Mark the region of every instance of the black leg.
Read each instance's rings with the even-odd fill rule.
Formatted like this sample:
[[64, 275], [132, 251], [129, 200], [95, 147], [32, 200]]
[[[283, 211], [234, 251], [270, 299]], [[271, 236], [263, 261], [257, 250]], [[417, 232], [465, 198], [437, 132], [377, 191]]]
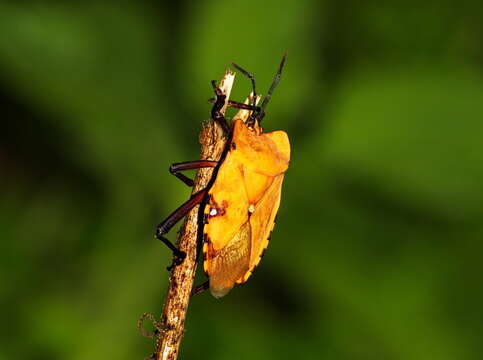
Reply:
[[206, 194], [206, 189], [204, 189], [191, 196], [190, 199], [183, 204], [158, 225], [157, 228], [155, 237], [163, 242], [173, 253], [174, 257], [173, 262], [168, 268], [169, 271], [175, 266], [181, 264], [185, 257], [186, 257], [186, 253], [180, 250], [166, 238], [163, 235], [167, 234], [172, 227], [180, 220], [187, 215], [188, 212], [195, 206], [201, 203], [203, 199]]
[[180, 171], [203, 168], [204, 167], [215, 167], [218, 163], [217, 161], [201, 160], [191, 161], [179, 163], [175, 163], [170, 166], [169, 171], [172, 174], [185, 183], [187, 186], [192, 187], [194, 184], [193, 180], [184, 175]]
[[209, 281], [207, 281], [193, 289], [190, 295], [190, 297], [192, 297], [199, 294], [203, 292], [209, 288]]
[[221, 111], [225, 104], [226, 95], [223, 94], [221, 90], [216, 85], [215, 80], [212, 80], [212, 84], [215, 94], [215, 101], [211, 111], [211, 116], [213, 120], [218, 122], [221, 125], [227, 135], [230, 131], [230, 128], [224, 116]]

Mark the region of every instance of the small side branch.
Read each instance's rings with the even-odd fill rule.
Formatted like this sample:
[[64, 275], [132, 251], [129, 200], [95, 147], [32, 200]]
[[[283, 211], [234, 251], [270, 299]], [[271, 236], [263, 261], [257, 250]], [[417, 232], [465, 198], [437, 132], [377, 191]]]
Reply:
[[[160, 332], [156, 347], [155, 360], [173, 360], [177, 359], [180, 345], [184, 332], [185, 321], [196, 270], [197, 250], [198, 220], [199, 204], [189, 212], [183, 225], [178, 242], [178, 249], [186, 253], [186, 257], [180, 265], [174, 267], [171, 273], [167, 292], [159, 325]], [[223, 130], [217, 122], [209, 121], [203, 127], [200, 133], [199, 139], [201, 146], [201, 160], [219, 161], [227, 140], [223, 135]], [[193, 195], [207, 187], [214, 168], [200, 168], [194, 180]], [[226, 104], [229, 98], [235, 75], [228, 69], [220, 83], [219, 88], [226, 97], [225, 104], [221, 111], [224, 115], [226, 108]]]

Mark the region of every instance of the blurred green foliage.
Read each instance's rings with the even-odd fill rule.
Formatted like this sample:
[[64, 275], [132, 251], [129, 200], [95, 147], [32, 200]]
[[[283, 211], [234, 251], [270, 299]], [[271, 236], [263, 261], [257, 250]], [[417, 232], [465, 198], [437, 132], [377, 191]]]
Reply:
[[[167, 282], [168, 249], [152, 239], [155, 225], [189, 195], [189, 189], [166, 172], [170, 163], [198, 158], [197, 133], [209, 115], [210, 79], [219, 79], [232, 60], [257, 75], [258, 88], [266, 92], [284, 50], [289, 53], [285, 72], [267, 110], [266, 130], [285, 129], [291, 137], [294, 155], [285, 181], [282, 207], [267, 255], [251, 280], [218, 302], [207, 293], [191, 300], [181, 358], [240, 359], [479, 359], [483, 350], [483, 255], [483, 6], [481, 1], [440, 2], [392, 1], [247, 1], [237, 4], [221, 0], [193, 2], [96, 2], [68, 3], [33, 1], [0, 3], [0, 99], [3, 107], [0, 152], [1, 195], [0, 210], [0, 300], [2, 315], [0, 359], [141, 359], [153, 350], [154, 344], [138, 335], [134, 325], [142, 312], [160, 313]], [[232, 98], [242, 100], [250, 90], [249, 80], [238, 76]]]

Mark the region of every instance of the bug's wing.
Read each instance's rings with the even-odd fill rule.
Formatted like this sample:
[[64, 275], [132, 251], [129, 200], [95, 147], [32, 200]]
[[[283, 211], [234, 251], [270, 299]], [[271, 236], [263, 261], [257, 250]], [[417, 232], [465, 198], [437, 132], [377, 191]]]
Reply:
[[236, 283], [242, 283], [246, 281], [259, 261], [263, 251], [268, 246], [268, 239], [273, 228], [275, 217], [279, 207], [281, 187], [284, 173], [287, 169], [290, 156], [290, 146], [287, 135], [281, 131], [262, 134], [249, 130], [239, 119], [234, 122], [234, 133], [230, 149], [218, 172], [216, 179], [208, 194], [208, 201], [204, 210], [205, 219], [203, 252], [204, 256], [204, 269], [210, 279], [210, 291], [216, 298], [226, 295]]
[[218, 251], [213, 250], [210, 241], [205, 243], [207, 252], [210, 256], [207, 271], [210, 277], [209, 283], [211, 292], [213, 296], [219, 298], [226, 295], [233, 287], [238, 279], [242, 277], [247, 271], [249, 267], [250, 257], [250, 251], [251, 227], [250, 222], [247, 221], [229, 242], [229, 243]]
[[264, 251], [268, 247], [269, 238], [275, 224], [275, 218], [279, 208], [281, 195], [281, 188], [284, 176], [283, 174], [275, 177], [272, 183], [258, 203], [256, 204], [255, 209], [249, 220], [251, 227], [251, 242], [250, 257], [248, 270], [241, 278], [237, 280], [237, 283], [242, 283], [246, 281], [260, 261]]
[[220, 250], [228, 244], [239, 231], [244, 223], [248, 220], [247, 209], [248, 206], [246, 193], [243, 189], [243, 175], [238, 164], [231, 154], [229, 153], [219, 170], [215, 182], [208, 193], [208, 201], [205, 207], [204, 212], [207, 222], [204, 228], [204, 232], [209, 236], [215, 251]]
[[250, 253], [251, 226], [248, 220], [248, 202], [246, 193], [243, 187], [243, 176], [241, 168], [231, 152], [229, 153], [219, 170], [216, 180], [208, 194], [208, 201], [204, 210], [205, 219], [203, 252], [204, 256], [204, 269], [210, 280], [210, 290], [214, 297], [220, 297], [226, 295], [235, 284], [237, 280], [245, 274], [249, 267]]

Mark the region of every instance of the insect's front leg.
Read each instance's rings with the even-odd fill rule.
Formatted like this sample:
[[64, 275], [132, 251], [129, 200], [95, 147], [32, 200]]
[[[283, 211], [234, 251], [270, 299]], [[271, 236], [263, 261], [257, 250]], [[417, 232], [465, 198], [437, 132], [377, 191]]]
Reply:
[[180, 220], [187, 215], [190, 210], [197, 205], [201, 203], [204, 198], [206, 194], [206, 188], [192, 195], [189, 200], [184, 203], [157, 226], [156, 233], [155, 237], [160, 240], [173, 252], [174, 258], [172, 264], [167, 268], [169, 272], [174, 266], [181, 264], [186, 256], [185, 252], [178, 249], [172, 242], [167, 239], [164, 235], [168, 233], [171, 228]]
[[218, 163], [217, 161], [203, 160], [199, 160], [195, 161], [190, 161], [179, 163], [175, 163], [170, 166], [169, 171], [171, 174], [175, 176], [186, 184], [187, 186], [192, 187], [194, 184], [193, 180], [189, 178], [180, 172], [186, 170], [197, 169], [205, 167], [215, 167]]
[[230, 128], [225, 118], [223, 113], [221, 111], [225, 104], [226, 95], [224, 95], [221, 89], [217, 87], [215, 82], [213, 79], [212, 84], [215, 94], [215, 101], [211, 111], [211, 115], [212, 119], [220, 124], [224, 130], [227, 135], [230, 131]]

